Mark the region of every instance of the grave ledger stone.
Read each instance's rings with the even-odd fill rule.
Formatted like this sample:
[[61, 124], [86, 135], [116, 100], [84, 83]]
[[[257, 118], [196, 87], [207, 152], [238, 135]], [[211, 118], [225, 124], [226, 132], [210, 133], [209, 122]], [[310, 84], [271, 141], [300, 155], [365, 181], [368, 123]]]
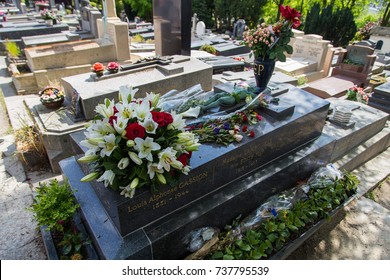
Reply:
[[[77, 189], [76, 196], [80, 204], [85, 220], [101, 258], [112, 259], [172, 259], [183, 258], [187, 254], [186, 245], [182, 238], [191, 231], [202, 226], [214, 226], [222, 228], [240, 214], [246, 215], [273, 193], [289, 187], [294, 183], [288, 173], [299, 173], [303, 179], [320, 163], [328, 161], [328, 153], [317, 153], [310, 160], [310, 164], [298, 164], [293, 167], [280, 165], [272, 167], [272, 162], [287, 155], [309, 143], [321, 135], [329, 107], [329, 102], [313, 96], [302, 90], [291, 87], [288, 92], [279, 96], [283, 101], [294, 107], [292, 113], [279, 121], [263, 112], [264, 120], [254, 128], [256, 136], [228, 146], [202, 145], [199, 151], [194, 152], [190, 163], [193, 169], [188, 176], [183, 176], [174, 187], [161, 187], [159, 193], [152, 194], [147, 191], [138, 191], [133, 199], [127, 199], [99, 184], [79, 183], [80, 179], [87, 171], [85, 166], [79, 166], [73, 157], [60, 162], [64, 175], [68, 177], [73, 188]], [[73, 136], [75, 143], [79, 143], [82, 137], [81, 133]], [[264, 166], [271, 166], [269, 170]]]

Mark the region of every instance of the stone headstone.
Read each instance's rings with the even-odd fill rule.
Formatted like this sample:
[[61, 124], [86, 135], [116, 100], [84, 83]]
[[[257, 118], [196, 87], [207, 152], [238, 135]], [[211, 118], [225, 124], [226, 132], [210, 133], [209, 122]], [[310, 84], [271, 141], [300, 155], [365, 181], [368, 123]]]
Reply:
[[360, 64], [366, 64], [367, 60], [367, 56], [372, 54], [373, 53], [373, 49], [371, 47], [365, 46], [353, 45], [351, 45], [347, 47], [347, 58], [353, 62], [353, 63]]
[[378, 40], [375, 46], [375, 49], [380, 50], [381, 50], [384, 42], [382, 41], [384, 40]]
[[245, 32], [246, 23], [245, 25], [245, 20], [241, 19], [240, 19], [234, 24], [233, 35], [233, 39], [241, 40], [243, 35], [244, 30]]
[[176, 54], [179, 55], [190, 55], [191, 45], [191, 5], [188, 5], [188, 2], [183, 0], [153, 0], [153, 14], [155, 33], [155, 44], [156, 46], [155, 51], [157, 55], [163, 56]]
[[196, 25], [196, 32], [197, 36], [202, 36], [204, 35], [206, 31], [206, 27], [204, 22], [203, 21], [199, 21]]

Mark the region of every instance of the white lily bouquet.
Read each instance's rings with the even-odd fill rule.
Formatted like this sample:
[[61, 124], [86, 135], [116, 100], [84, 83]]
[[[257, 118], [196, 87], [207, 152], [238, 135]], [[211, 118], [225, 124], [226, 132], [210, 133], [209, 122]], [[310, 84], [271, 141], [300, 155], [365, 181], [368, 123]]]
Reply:
[[138, 90], [128, 86], [121, 86], [119, 90], [119, 102], [115, 104], [114, 100], [105, 99], [104, 104], [99, 104], [95, 110], [98, 115], [89, 124], [85, 133], [86, 139], [80, 143], [89, 149], [78, 162], [89, 163], [90, 173], [81, 179], [82, 183], [96, 180], [104, 183], [105, 187], [109, 187], [120, 192], [121, 195], [132, 198], [136, 189], [145, 185], [150, 186], [152, 191], [157, 190], [157, 185], [171, 183], [182, 174], [187, 174], [190, 170], [189, 162], [193, 151], [198, 150], [199, 145], [198, 140], [193, 133], [185, 131], [185, 122], [181, 115], [162, 111], [160, 104], [160, 95], [152, 93], [146, 94], [145, 98], [134, 99], [135, 94]]

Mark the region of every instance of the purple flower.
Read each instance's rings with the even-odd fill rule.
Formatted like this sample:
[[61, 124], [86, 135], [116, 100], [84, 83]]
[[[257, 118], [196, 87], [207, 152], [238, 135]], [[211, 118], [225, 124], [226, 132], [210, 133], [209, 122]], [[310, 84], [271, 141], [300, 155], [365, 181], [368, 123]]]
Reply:
[[219, 127], [215, 127], [217, 128], [213, 128], [215, 129], [213, 130], [214, 134], [218, 134], [220, 132], [220, 128]]
[[224, 125], [223, 126], [225, 130], [229, 130], [230, 128], [230, 127], [229, 123], [224, 123]]

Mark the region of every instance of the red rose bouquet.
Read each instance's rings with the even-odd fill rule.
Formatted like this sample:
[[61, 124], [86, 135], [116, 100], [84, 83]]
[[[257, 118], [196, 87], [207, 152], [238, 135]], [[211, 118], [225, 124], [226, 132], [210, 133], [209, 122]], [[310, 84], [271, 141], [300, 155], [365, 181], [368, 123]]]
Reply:
[[286, 62], [286, 57], [284, 53], [292, 54], [293, 50], [292, 46], [289, 46], [290, 38], [294, 36], [291, 28], [298, 28], [300, 25], [300, 19], [301, 14], [297, 11], [287, 6], [280, 5], [280, 11], [283, 19], [272, 25], [268, 25], [264, 23], [258, 25], [253, 29], [247, 29], [243, 35], [243, 43], [251, 49], [256, 58], [261, 58], [264, 60], [270, 59], [272, 60], [276, 59], [282, 62]]
[[193, 133], [185, 131], [185, 123], [180, 115], [162, 111], [159, 105], [159, 95], [151, 93], [144, 98], [134, 99], [135, 91], [131, 87], [123, 86], [119, 88], [119, 102], [115, 103], [111, 100], [105, 99], [104, 104], [100, 104], [95, 108], [98, 115], [89, 125], [85, 132], [86, 138], [81, 144], [88, 148], [86, 155], [78, 160], [90, 164], [90, 173], [81, 180], [85, 182], [95, 180], [103, 182], [105, 186], [117, 190], [126, 197], [133, 197], [135, 190], [145, 185], [150, 186], [154, 191], [158, 185], [170, 183], [181, 174], [186, 174], [190, 171], [189, 160], [193, 151], [197, 150], [199, 145], [198, 140]]

